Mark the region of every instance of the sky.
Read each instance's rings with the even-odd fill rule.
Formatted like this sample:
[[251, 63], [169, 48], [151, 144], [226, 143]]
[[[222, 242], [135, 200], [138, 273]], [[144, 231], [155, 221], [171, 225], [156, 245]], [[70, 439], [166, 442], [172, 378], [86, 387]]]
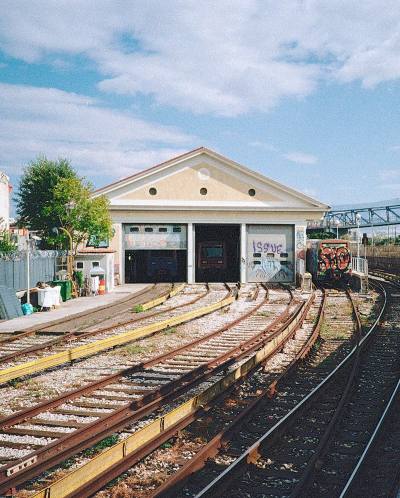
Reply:
[[66, 156], [78, 171], [98, 187], [200, 146], [206, 146], [248, 167], [331, 205], [369, 202], [400, 197], [400, 0], [378, 0], [284, 0], [280, 2], [269, 0], [125, 0], [0, 0], [0, 168], [9, 175], [15, 188], [24, 167], [39, 155], [54, 159]]

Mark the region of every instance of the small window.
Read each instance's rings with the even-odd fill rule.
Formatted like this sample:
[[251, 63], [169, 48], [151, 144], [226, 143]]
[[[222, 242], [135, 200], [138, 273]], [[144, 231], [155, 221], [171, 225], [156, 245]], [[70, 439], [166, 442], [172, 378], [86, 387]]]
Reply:
[[285, 266], [289, 265], [289, 262], [285, 260], [284, 260], [279, 263], [283, 266]]
[[261, 262], [257, 260], [254, 260], [253, 263], [255, 265], [261, 265]]
[[286, 259], [288, 257], [288, 253], [284, 252], [282, 252], [281, 254], [280, 252], [280, 257], [283, 258], [285, 257]]
[[265, 255], [269, 258], [274, 258], [275, 256], [275, 254], [273, 253], [268, 253]]
[[82, 262], [77, 262], [76, 264], [76, 268], [79, 270], [83, 269], [84, 267], [84, 263]]
[[159, 232], [163, 232], [164, 233], [168, 231], [167, 227], [159, 227]]
[[256, 258], [260, 258], [261, 257], [261, 253], [253, 253], [253, 257]]
[[173, 232], [176, 233], [180, 233], [181, 231], [181, 227], [175, 226], [173, 228]]
[[132, 233], [139, 232], [139, 227], [135, 226], [136, 227], [130, 227], [130, 232]]
[[249, 197], [250, 196], [252, 197], [255, 196], [256, 192], [255, 189], [252, 188], [248, 190]]
[[153, 187], [152, 186], [149, 190], [149, 194], [153, 196], [157, 194], [157, 189]]
[[93, 261], [92, 264], [92, 268], [98, 267], [100, 266], [98, 261]]
[[203, 195], [207, 195], [207, 189], [204, 187], [200, 189], [200, 194]]
[[153, 228], [151, 227], [145, 227], [145, 232], [149, 232], [147, 233], [153, 232]]

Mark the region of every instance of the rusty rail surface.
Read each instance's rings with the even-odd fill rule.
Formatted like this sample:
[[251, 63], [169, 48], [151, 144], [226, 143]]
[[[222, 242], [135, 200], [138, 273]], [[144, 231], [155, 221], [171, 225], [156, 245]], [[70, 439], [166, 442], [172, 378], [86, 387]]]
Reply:
[[[181, 377], [178, 382], [172, 383], [168, 389], [163, 388], [142, 399], [140, 405], [133, 403], [113, 412], [110, 416], [104, 417], [84, 428], [64, 437], [40, 450], [35, 451], [32, 457], [36, 458], [34, 462], [30, 460], [28, 465], [24, 468], [24, 459], [4, 467], [1, 469], [0, 486], [0, 492], [12, 487], [25, 480], [36, 475], [46, 468], [64, 459], [69, 455], [93, 444], [107, 435], [160, 406], [162, 402], [206, 378], [226, 367], [235, 360], [245, 355], [242, 344], [233, 350]], [[121, 372], [113, 375], [84, 387], [15, 414], [0, 421], [0, 427], [8, 427], [26, 420], [31, 417], [79, 396], [92, 391], [115, 381], [123, 376], [153, 365], [182, 351], [202, 342], [239, 322], [256, 311], [260, 307], [258, 306], [233, 322], [210, 334], [178, 349]], [[247, 340], [245, 344], [249, 351], [257, 347], [267, 334], [267, 330], [256, 336], [252, 344]], [[17, 471], [11, 475], [7, 475], [13, 467], [17, 467]], [[280, 318], [287, 319], [287, 308]], [[270, 325], [277, 325], [278, 318]]]
[[202, 413], [202, 410], [221, 394], [250, 372], [258, 365], [279, 350], [288, 337], [292, 337], [298, 327], [302, 323], [311, 303], [311, 296], [310, 301], [301, 303], [290, 317], [271, 334], [256, 345], [241, 346], [239, 354], [225, 363], [221, 364], [219, 370], [233, 364], [240, 358], [247, 357], [246, 361], [238, 367], [234, 367], [229, 373], [198, 395], [141, 429], [125, 440], [99, 455], [88, 463], [62, 479], [52, 484], [34, 496], [38, 497], [57, 496], [72, 496], [81, 497], [88, 496], [135, 463], [168, 439], [180, 429], [186, 426]]
[[[206, 485], [195, 497], [211, 497], [223, 496], [223, 492], [227, 489], [232, 481], [239, 473], [243, 473], [245, 468], [259, 458], [261, 446], [277, 441], [279, 437], [299, 414], [303, 410], [307, 409], [308, 405], [313, 402], [317, 395], [329, 386], [349, 363], [354, 358], [358, 359], [360, 348], [364, 346], [369, 339], [377, 326], [386, 308], [386, 294], [384, 303], [378, 317], [367, 333], [362, 338], [360, 333], [357, 343], [346, 357], [323, 381], [304, 398], [289, 412], [244, 452], [230, 465], [211, 482]], [[318, 461], [321, 456], [328, 438], [324, 436], [314, 456], [310, 461], [305, 475], [296, 489], [292, 496], [303, 496], [302, 491]], [[332, 431], [333, 423], [329, 425], [327, 435]], [[357, 319], [357, 327], [361, 332], [359, 317]], [[335, 413], [336, 420], [339, 411], [339, 406]], [[354, 306], [352, 311], [358, 316]], [[353, 300], [351, 305], [355, 306]], [[345, 395], [349, 390], [347, 387]]]
[[[66, 333], [61, 336], [49, 341], [35, 345], [19, 350], [13, 352], [8, 355], [0, 357], [2, 363], [14, 360], [22, 356], [32, 353], [37, 353], [61, 344], [73, 342], [75, 340], [79, 340], [109, 331], [113, 329], [139, 322], [143, 320], [187, 306], [194, 304], [208, 294], [210, 286], [206, 285], [207, 290], [192, 300], [182, 304], [165, 309], [152, 312], [143, 316], [139, 316], [104, 327], [85, 332], [80, 330]], [[182, 289], [179, 285], [172, 290], [169, 290], [158, 297], [140, 304], [142, 311], [146, 311], [162, 304], [175, 295]], [[43, 332], [42, 327], [39, 332]], [[15, 340], [21, 337], [19, 335]]]
[[[70, 315], [70, 316], [57, 319], [50, 322], [44, 323], [37, 326], [31, 327], [21, 330], [14, 331], [10, 337], [0, 339], [0, 344], [7, 342], [12, 342], [26, 336], [35, 334], [60, 324], [68, 323], [79, 318], [85, 317], [96, 314], [100, 311], [133, 301], [147, 293], [148, 293], [155, 289], [157, 284], [152, 284], [137, 292], [119, 300], [111, 303]], [[168, 289], [163, 293], [169, 293], [174, 287], [170, 285]], [[140, 303], [135, 302], [131, 305], [135, 305]]]
[[223, 299], [213, 304], [207, 305], [191, 311], [172, 317], [166, 319], [162, 321], [149, 324], [102, 339], [97, 340], [84, 345], [66, 349], [66, 350], [28, 362], [0, 370], [0, 384], [27, 375], [43, 371], [47, 369], [87, 357], [130, 342], [147, 337], [167, 328], [180, 324], [205, 315], [231, 304], [236, 297], [228, 291], [227, 296]]
[[181, 489], [187, 479], [195, 472], [201, 469], [207, 460], [216, 456], [222, 446], [230, 440], [233, 435], [245, 421], [246, 417], [254, 411], [266, 397], [271, 398], [276, 394], [279, 382], [289, 374], [298, 362], [302, 360], [307, 356], [317, 340], [319, 336], [324, 314], [326, 302], [326, 294], [324, 290], [319, 310], [318, 317], [311, 334], [290, 363], [286, 367], [284, 371], [275, 379], [252, 401], [221, 431], [215, 436], [188, 461], [184, 466], [171, 476], [160, 486], [152, 493], [148, 497], [155, 498], [170, 496], [175, 496], [177, 489]]

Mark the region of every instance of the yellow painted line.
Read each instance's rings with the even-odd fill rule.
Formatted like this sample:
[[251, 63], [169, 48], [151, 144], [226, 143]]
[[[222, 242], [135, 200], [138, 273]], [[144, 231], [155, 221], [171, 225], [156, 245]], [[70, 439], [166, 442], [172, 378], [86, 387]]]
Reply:
[[160, 297], [153, 300], [147, 302], [140, 306], [142, 311], [146, 311], [165, 302], [168, 299], [175, 296], [177, 294], [182, 290], [183, 290], [186, 284], [180, 284], [178, 285], [173, 287], [171, 291]]
[[72, 494], [83, 485], [95, 479], [112, 466], [121, 462], [128, 456], [155, 438], [164, 431], [183, 420], [183, 419], [211, 401], [237, 381], [243, 377], [253, 368], [264, 360], [293, 330], [302, 319], [306, 309], [312, 298], [311, 296], [287, 327], [239, 366], [196, 396], [190, 399], [164, 415], [156, 419], [137, 431], [127, 438], [101, 453], [79, 468], [33, 495], [32, 498], [65, 498]]
[[131, 342], [148, 336], [162, 330], [191, 320], [205, 315], [231, 304], [234, 300], [234, 296], [229, 297], [217, 302], [165, 320], [141, 327], [104, 339], [99, 340], [80, 346], [74, 348], [70, 348], [62, 352], [51, 355], [35, 360], [1, 370], [0, 371], [0, 383], [4, 383], [22, 376], [32, 374], [38, 372], [81, 358], [87, 357], [110, 348]]

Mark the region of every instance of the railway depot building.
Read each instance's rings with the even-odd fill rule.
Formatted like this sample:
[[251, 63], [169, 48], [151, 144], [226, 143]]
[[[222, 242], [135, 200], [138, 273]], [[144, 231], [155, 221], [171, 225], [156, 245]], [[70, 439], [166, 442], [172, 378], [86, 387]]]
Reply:
[[274, 181], [206, 148], [202, 147], [97, 190], [94, 195], [104, 194], [110, 201], [110, 207], [115, 233], [110, 245], [115, 251], [115, 271], [121, 283], [173, 281], [200, 282], [270, 282], [295, 283], [305, 271], [306, 226], [308, 220], [319, 220], [329, 207], [301, 193]]

